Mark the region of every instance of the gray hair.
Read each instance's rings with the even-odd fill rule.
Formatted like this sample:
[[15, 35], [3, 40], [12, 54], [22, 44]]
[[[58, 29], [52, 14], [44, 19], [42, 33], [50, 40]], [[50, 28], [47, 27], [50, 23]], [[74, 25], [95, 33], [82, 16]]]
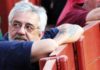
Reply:
[[21, 1], [15, 4], [15, 5], [10, 12], [8, 18], [9, 26], [13, 18], [14, 14], [16, 14], [16, 11], [22, 11], [23, 12], [31, 10], [33, 12], [37, 13], [40, 19], [40, 21], [39, 25], [40, 31], [44, 31], [47, 23], [47, 15], [45, 9], [43, 7], [34, 5], [31, 3], [27, 1]]

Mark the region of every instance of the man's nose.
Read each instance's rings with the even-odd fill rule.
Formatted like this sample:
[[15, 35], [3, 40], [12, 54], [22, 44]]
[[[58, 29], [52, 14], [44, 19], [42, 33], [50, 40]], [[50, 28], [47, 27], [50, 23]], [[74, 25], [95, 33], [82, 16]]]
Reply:
[[25, 34], [25, 28], [24, 27], [20, 27], [22, 28], [18, 29], [18, 33], [21, 34]]

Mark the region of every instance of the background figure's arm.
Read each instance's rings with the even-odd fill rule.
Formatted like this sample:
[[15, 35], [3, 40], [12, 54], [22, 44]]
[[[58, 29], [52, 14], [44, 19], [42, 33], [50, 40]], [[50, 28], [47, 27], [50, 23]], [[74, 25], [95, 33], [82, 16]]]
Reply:
[[54, 39], [58, 44], [59, 45], [70, 42], [74, 42], [78, 40], [82, 35], [84, 31], [84, 29], [78, 25], [70, 24], [65, 24], [61, 25], [57, 27], [59, 30], [59, 31]]

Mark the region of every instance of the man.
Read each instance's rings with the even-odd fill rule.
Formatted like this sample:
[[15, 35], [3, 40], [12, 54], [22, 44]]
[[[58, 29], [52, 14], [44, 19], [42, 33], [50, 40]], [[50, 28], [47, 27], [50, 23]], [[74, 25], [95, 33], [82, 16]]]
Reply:
[[[45, 10], [41, 7], [35, 6], [28, 2], [20, 1], [22, 2], [17, 3], [13, 8], [10, 13], [8, 18], [9, 24], [8, 36], [5, 36], [4, 40], [5, 39], [10, 41], [2, 41], [0, 42], [0, 46], [3, 46], [1, 47], [0, 47], [2, 58], [0, 58], [0, 62], [1, 70], [5, 69], [16, 70], [31, 70], [32, 67], [35, 67], [30, 64], [33, 63], [37, 60], [38, 60], [42, 57], [47, 56], [46, 54], [51, 52], [57, 48], [58, 46], [68, 42], [73, 42], [79, 39], [79, 38], [83, 32], [83, 30], [80, 26], [76, 25], [65, 24], [60, 26], [56, 28], [51, 29], [51, 30], [44, 33], [43, 33], [45, 29], [47, 18]], [[54, 38], [52, 39], [43, 39], [45, 38]], [[42, 39], [42, 40], [39, 39], [43, 38]], [[52, 48], [51, 46], [52, 43]], [[74, 28], [74, 32], [73, 30]], [[77, 38], [76, 36], [77, 34]], [[30, 54], [31, 52], [31, 56]], [[36, 70], [35, 68], [34, 70]]]
[[[46, 38], [55, 38], [53, 39], [57, 38], [55, 36], [57, 33], [57, 36], [61, 35], [62, 32], [62, 34], [65, 33], [69, 33], [71, 36], [71, 33], [77, 34], [77, 37], [81, 37], [79, 36], [83, 33], [83, 29], [79, 26], [77, 25], [65, 24], [60, 26], [56, 28], [51, 29], [49, 32], [49, 35], [47, 34], [48, 32], [45, 32], [44, 36], [44, 37], [43, 36], [43, 32], [44, 34], [46, 23], [47, 25], [47, 16], [45, 11], [42, 7], [38, 7], [31, 4], [32, 3], [22, 1], [22, 2], [17, 3], [13, 9], [11, 11], [8, 18], [9, 24], [9, 31], [8, 29], [9, 35], [9, 40], [16, 40], [31, 41], [36, 41], [40, 40], [43, 37], [43, 38], [45, 37]], [[70, 31], [73, 29], [74, 30], [74, 27], [76, 31]], [[64, 34], [68, 37], [69, 39], [68, 35]], [[77, 38], [75, 37], [76, 39], [74, 40], [77, 40]], [[65, 42], [69, 42], [68, 40]], [[77, 33], [78, 31], [79, 35]], [[63, 39], [62, 42], [64, 42]], [[74, 38], [74, 35], [73, 36]], [[60, 43], [59, 44], [60, 46]]]

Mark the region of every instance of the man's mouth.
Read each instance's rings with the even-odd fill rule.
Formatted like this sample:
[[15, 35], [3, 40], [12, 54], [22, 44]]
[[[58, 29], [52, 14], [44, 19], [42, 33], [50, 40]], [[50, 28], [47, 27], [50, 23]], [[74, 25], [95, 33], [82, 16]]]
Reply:
[[28, 41], [26, 39], [22, 38], [16, 38], [13, 40], [22, 41]]

